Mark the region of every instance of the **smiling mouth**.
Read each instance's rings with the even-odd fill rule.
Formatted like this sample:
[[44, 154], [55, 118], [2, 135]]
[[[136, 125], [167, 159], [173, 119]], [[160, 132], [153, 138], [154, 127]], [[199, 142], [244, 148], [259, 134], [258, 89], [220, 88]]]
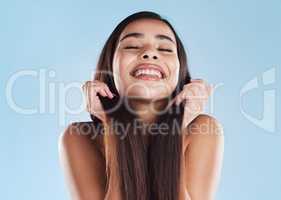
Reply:
[[146, 80], [159, 80], [164, 79], [164, 77], [163, 73], [156, 69], [139, 69], [135, 70], [132, 74], [131, 72], [131, 77], [132, 75], [135, 79]]
[[144, 80], [148, 80], [157, 81], [163, 79], [153, 75], [141, 75], [133, 78], [136, 78], [134, 79]]
[[165, 72], [163, 70], [160, 66], [154, 64], [148, 63], [143, 63], [141, 64], [140, 64], [136, 67], [134, 69], [130, 74], [132, 76], [136, 79], [143, 80], [161, 80], [166, 78]]

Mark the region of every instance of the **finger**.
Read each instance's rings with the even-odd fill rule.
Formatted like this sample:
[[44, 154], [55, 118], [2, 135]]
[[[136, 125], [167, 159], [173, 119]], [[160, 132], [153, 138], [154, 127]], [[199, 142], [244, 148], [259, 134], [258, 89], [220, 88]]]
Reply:
[[212, 94], [213, 90], [213, 85], [209, 84], [206, 84], [205, 87], [205, 95], [204, 99], [208, 99]]
[[82, 90], [85, 91], [90, 81], [86, 81], [82, 86]]
[[95, 115], [99, 114], [97, 108], [101, 107], [100, 106], [100, 102], [99, 99], [97, 95], [97, 93], [102, 94], [100, 95], [105, 96], [107, 95], [103, 89], [99, 87], [93, 87], [92, 84], [89, 88], [88, 86], [88, 97], [90, 114], [91, 113]]
[[204, 97], [206, 90], [206, 83], [203, 81], [200, 81], [192, 83], [192, 85], [195, 89], [196, 90], [195, 95], [196, 96], [199, 98], [200, 98]]
[[188, 91], [188, 94], [192, 95], [195, 99], [196, 98], [201, 95], [200, 92], [201, 94], [202, 85], [201, 85], [202, 83], [198, 81], [194, 82], [192, 82], [187, 84], [183, 87], [183, 91]]
[[186, 96], [187, 91], [183, 91], [179, 93], [176, 98], [175, 103], [176, 105], [180, 105], [182, 102], [186, 100], [187, 94]]
[[109, 97], [112, 98], [114, 97], [113, 93], [112, 93], [109, 88], [105, 83], [105, 90]]
[[167, 108], [171, 108], [169, 107], [172, 106], [175, 102], [177, 98], [175, 97], [168, 103]]
[[91, 113], [91, 109], [90, 98], [89, 91], [89, 87], [86, 85], [84, 90], [85, 92], [86, 99], [87, 103], [86, 101], [87, 106], [85, 107], [87, 107], [87, 111]]
[[100, 86], [96, 86], [96, 87], [92, 89], [95, 91], [95, 95], [97, 95], [97, 93], [98, 93], [104, 97], [107, 97], [108, 95], [105, 90], [104, 87]]
[[[92, 80], [92, 86], [93, 84], [95, 88], [98, 88], [98, 92], [99, 91], [103, 90], [104, 92], [102, 92], [101, 93], [102, 96], [108, 96], [109, 98], [113, 98], [114, 96], [112, 92], [111, 92], [109, 88], [105, 83], [97, 81], [98, 80], [94, 80], [93, 82]], [[105, 92], [106, 95], [104, 95], [104, 93]]]
[[201, 112], [202, 111], [203, 103], [204, 102], [190, 102], [190, 112], [194, 114], [197, 113]]
[[185, 87], [180, 96], [179, 97], [179, 103], [183, 101], [185, 98], [185, 100], [188, 99], [191, 101], [196, 100], [198, 98], [197, 89], [198, 88], [191, 86], [193, 85], [189, 85], [189, 87]]
[[212, 83], [210, 86], [209, 84], [208, 90], [209, 96], [211, 96], [214, 90], [215, 87]]
[[204, 82], [204, 80], [202, 79], [197, 78], [199, 79], [191, 79], [190, 81], [191, 83], [196, 82]]
[[195, 97], [199, 99], [205, 99], [209, 97], [209, 84], [208, 84], [204, 81], [200, 82], [202, 81], [198, 82], [200, 81], [192, 83], [192, 88], [194, 88], [195, 92]]
[[200, 94], [199, 99], [204, 100], [209, 98], [209, 85], [207, 84], [203, 84], [201, 85], [202, 87], [200, 90]]
[[174, 103], [177, 105], [178, 105], [182, 102], [187, 100], [192, 101], [203, 98], [204, 99], [206, 95], [204, 81], [201, 79], [192, 79], [192, 83], [189, 83], [184, 86], [182, 91], [168, 104], [169, 106]]
[[89, 100], [88, 91], [85, 85], [85, 83], [82, 88], [83, 90], [84, 95], [83, 96], [84, 99], [86, 104], [86, 111], [89, 112], [90, 112], [89, 104]]

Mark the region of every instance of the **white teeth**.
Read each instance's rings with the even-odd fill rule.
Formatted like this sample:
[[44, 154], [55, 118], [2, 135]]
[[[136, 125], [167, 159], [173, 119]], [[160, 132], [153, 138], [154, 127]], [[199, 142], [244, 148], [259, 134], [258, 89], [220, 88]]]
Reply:
[[162, 75], [160, 71], [152, 69], [140, 69], [135, 71], [134, 76], [137, 77], [140, 75], [144, 74], [145, 75], [155, 75], [159, 78], [162, 78]]

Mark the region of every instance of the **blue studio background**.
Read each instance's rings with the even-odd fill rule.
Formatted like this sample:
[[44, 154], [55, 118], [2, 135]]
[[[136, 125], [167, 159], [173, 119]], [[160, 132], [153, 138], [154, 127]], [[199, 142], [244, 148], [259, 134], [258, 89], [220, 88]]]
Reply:
[[193, 78], [201, 78], [218, 85], [212, 102], [207, 111], [217, 118], [224, 125], [225, 141], [225, 152], [221, 179], [217, 195], [217, 200], [274, 200], [281, 199], [281, 161], [280, 150], [281, 144], [280, 123], [280, 103], [281, 29], [281, 2], [277, 0], [261, 1], [224, 0], [204, 1], [128, 1], [92, 1], [88, 0], [72, 1], [33, 1], [29, 0], [21, 1], [10, 0], [0, 2], [0, 62], [1, 92], [0, 96], [1, 116], [0, 151], [0, 199], [11, 200], [63, 200], [69, 199], [68, 193], [59, 163], [57, 143], [59, 135], [70, 122], [90, 120], [88, 115], [81, 105], [82, 98], [79, 86], [85, 81], [91, 79], [98, 55], [105, 41], [118, 22], [133, 12], [147, 10], [159, 12], [171, 22], [182, 39], [187, 50], [190, 70]]

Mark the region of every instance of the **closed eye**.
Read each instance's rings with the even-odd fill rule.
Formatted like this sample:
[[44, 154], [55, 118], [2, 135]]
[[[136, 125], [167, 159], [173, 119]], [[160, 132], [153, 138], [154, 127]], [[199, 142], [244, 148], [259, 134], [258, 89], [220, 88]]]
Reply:
[[159, 52], [160, 51], [173, 52], [173, 50], [169, 49], [162, 48], [158, 48]]
[[126, 46], [128, 47], [124, 47], [124, 49], [139, 49], [139, 47], [137, 46]]
[[[124, 47], [124, 49], [138, 49], [141, 47], [135, 46], [128, 46]], [[159, 51], [172, 52], [173, 52], [173, 50], [164, 48], [158, 48]]]

